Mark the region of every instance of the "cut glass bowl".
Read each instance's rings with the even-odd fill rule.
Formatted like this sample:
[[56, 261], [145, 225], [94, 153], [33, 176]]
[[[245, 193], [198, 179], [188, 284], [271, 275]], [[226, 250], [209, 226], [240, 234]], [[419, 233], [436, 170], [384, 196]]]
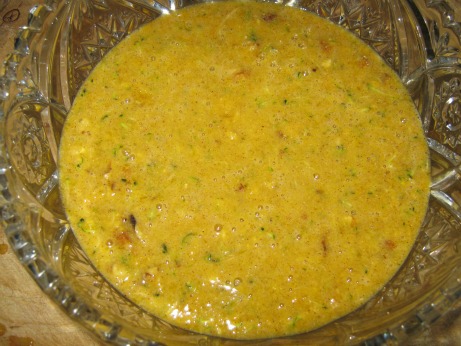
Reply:
[[79, 0], [50, 1], [31, 9], [27, 26], [21, 29], [15, 42], [15, 48], [0, 69], [0, 224], [18, 258], [45, 293], [77, 321], [91, 330], [104, 340], [119, 345], [195, 344], [204, 345], [243, 345], [358, 344], [377, 345], [398, 343], [428, 327], [461, 299], [461, 118], [461, 43], [460, 4], [453, 0], [371, 0], [277, 1], [288, 6], [299, 7], [325, 17], [349, 30], [375, 49], [398, 74], [408, 89], [419, 111], [431, 154], [432, 180], [428, 211], [417, 241], [408, 259], [393, 279], [372, 299], [357, 311], [310, 333], [270, 340], [246, 341], [226, 340], [179, 329], [145, 312], [118, 293], [92, 266], [76, 241], [65, 216], [59, 196], [57, 164], [58, 148], [63, 124], [80, 85], [106, 53], [132, 31], [160, 15], [197, 2], [192, 0]]

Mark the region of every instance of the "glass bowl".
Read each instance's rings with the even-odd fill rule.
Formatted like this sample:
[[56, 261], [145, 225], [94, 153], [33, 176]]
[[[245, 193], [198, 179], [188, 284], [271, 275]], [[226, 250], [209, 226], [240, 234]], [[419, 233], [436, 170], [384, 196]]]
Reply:
[[201, 335], [177, 328], [145, 312], [125, 298], [97, 273], [76, 241], [63, 211], [58, 190], [57, 154], [63, 123], [78, 89], [89, 73], [107, 52], [132, 31], [162, 14], [201, 1], [189, 0], [49, 0], [44, 4], [31, 9], [27, 26], [21, 29], [15, 42], [15, 48], [0, 69], [0, 224], [17, 256], [44, 292], [73, 318], [105, 340], [118, 345], [177, 345], [192, 344], [207, 345], [262, 344], [289, 345], [312, 344], [396, 344], [428, 327], [461, 299], [461, 170], [461, 25], [455, 9], [461, 6], [453, 0], [359, 0], [341, 1], [281, 0], [277, 2], [314, 12], [348, 29], [376, 50], [397, 73], [408, 89], [419, 111], [431, 154], [432, 180], [428, 211], [417, 240], [408, 259], [393, 279], [373, 298], [358, 310], [315, 331], [290, 337], [269, 340], [239, 341]]

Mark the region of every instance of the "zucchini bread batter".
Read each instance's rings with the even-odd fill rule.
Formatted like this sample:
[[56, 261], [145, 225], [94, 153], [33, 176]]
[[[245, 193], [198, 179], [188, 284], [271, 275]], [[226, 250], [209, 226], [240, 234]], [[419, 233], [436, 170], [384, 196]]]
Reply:
[[102, 60], [81, 88], [65, 124], [60, 149], [60, 185], [64, 206], [76, 236], [96, 268], [122, 293], [149, 312], [177, 326], [202, 333], [240, 339], [250, 339], [290, 335], [315, 329], [355, 310], [374, 295], [399, 269], [412, 247], [427, 207], [429, 183], [428, 151], [418, 115], [408, 93], [392, 70], [366, 45], [346, 31], [308, 12], [280, 5], [252, 2], [226, 2], [191, 6], [160, 17], [127, 37]]

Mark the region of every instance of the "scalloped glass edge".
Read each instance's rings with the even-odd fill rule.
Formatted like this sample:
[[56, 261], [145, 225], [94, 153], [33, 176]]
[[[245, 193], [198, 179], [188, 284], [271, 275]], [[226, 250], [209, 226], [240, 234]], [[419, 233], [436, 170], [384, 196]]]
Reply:
[[[32, 7], [29, 15], [28, 26], [21, 29], [15, 42], [15, 50], [7, 58], [0, 70], [0, 126], [1, 130], [0, 147], [0, 211], [1, 225], [13, 250], [22, 264], [44, 292], [72, 318], [95, 333], [100, 339], [119, 345], [158, 345], [162, 343], [148, 339], [113, 316], [105, 314], [79, 297], [60, 275], [48, 265], [44, 251], [50, 250], [49, 256], [59, 256], [60, 246], [70, 229], [62, 226], [62, 231], [57, 234], [50, 249], [42, 249], [36, 246], [36, 242], [28, 230], [35, 226], [41, 213], [33, 205], [33, 201], [26, 198], [15, 190], [16, 179], [5, 144], [5, 116], [3, 104], [9, 99], [9, 84], [17, 82], [16, 69], [23, 58], [30, 54], [29, 47], [35, 36], [41, 31], [44, 19], [56, 10], [58, 1], [48, 0], [45, 5]], [[350, 344], [361, 343], [368, 345], [394, 344], [428, 328], [438, 319], [449, 311], [454, 304], [461, 299], [461, 264], [458, 269], [453, 271], [446, 282], [434, 291], [428, 293], [430, 303], [419, 303], [403, 321], [392, 321], [386, 329], [380, 333], [366, 336], [366, 330], [362, 336], [344, 333], [346, 337], [342, 342]], [[451, 213], [459, 223], [461, 219], [461, 209], [456, 200], [437, 188], [460, 176], [461, 157], [435, 140], [428, 138], [428, 143], [432, 153], [436, 153], [454, 167], [449, 172], [435, 177], [432, 184], [431, 196]], [[420, 81], [420, 76], [435, 67], [461, 66], [461, 59], [457, 57], [437, 56], [435, 51], [437, 47], [430, 39], [426, 31], [430, 30], [433, 24], [427, 21], [422, 16], [417, 18], [419, 27], [418, 31], [426, 45], [427, 61], [426, 69], [408, 73], [400, 71], [404, 81], [411, 90]], [[461, 42], [461, 24], [455, 20], [454, 11], [448, 1], [426, 1], [428, 7], [439, 14], [444, 28], [451, 28]], [[226, 340], [185, 332], [186, 341], [181, 339], [180, 344], [191, 343], [198, 343], [202, 345], [220, 343], [228, 345], [240, 342], [233, 340]], [[170, 9], [155, 1], [151, 2], [142, 0], [137, 2], [160, 14], [175, 9], [176, 5], [173, 1], [169, 3]], [[244, 344], [254, 344], [277, 343], [273, 340], [254, 340]], [[428, 103], [423, 100], [419, 106], [420, 112], [427, 112]], [[299, 344], [299, 340], [293, 339], [292, 343], [286, 339], [280, 338], [282, 344]], [[57, 174], [53, 173], [50, 185], [57, 183]], [[409, 0], [410, 7], [418, 11], [415, 1]]]

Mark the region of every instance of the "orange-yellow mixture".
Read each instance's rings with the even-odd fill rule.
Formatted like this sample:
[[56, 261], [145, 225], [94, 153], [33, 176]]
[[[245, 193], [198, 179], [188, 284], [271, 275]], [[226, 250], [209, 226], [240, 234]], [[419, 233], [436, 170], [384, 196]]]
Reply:
[[132, 34], [106, 56], [82, 87], [65, 124], [60, 151], [60, 186], [66, 211], [77, 238], [96, 267], [114, 286], [138, 305], [174, 325], [206, 334], [245, 339], [272, 337], [303, 332], [317, 328], [356, 309], [376, 293], [397, 271], [410, 251], [426, 209], [429, 182], [428, 153], [420, 121], [411, 100], [395, 73], [367, 46], [339, 27], [304, 11], [273, 4], [249, 2], [228, 2], [193, 6], [163, 16]]

